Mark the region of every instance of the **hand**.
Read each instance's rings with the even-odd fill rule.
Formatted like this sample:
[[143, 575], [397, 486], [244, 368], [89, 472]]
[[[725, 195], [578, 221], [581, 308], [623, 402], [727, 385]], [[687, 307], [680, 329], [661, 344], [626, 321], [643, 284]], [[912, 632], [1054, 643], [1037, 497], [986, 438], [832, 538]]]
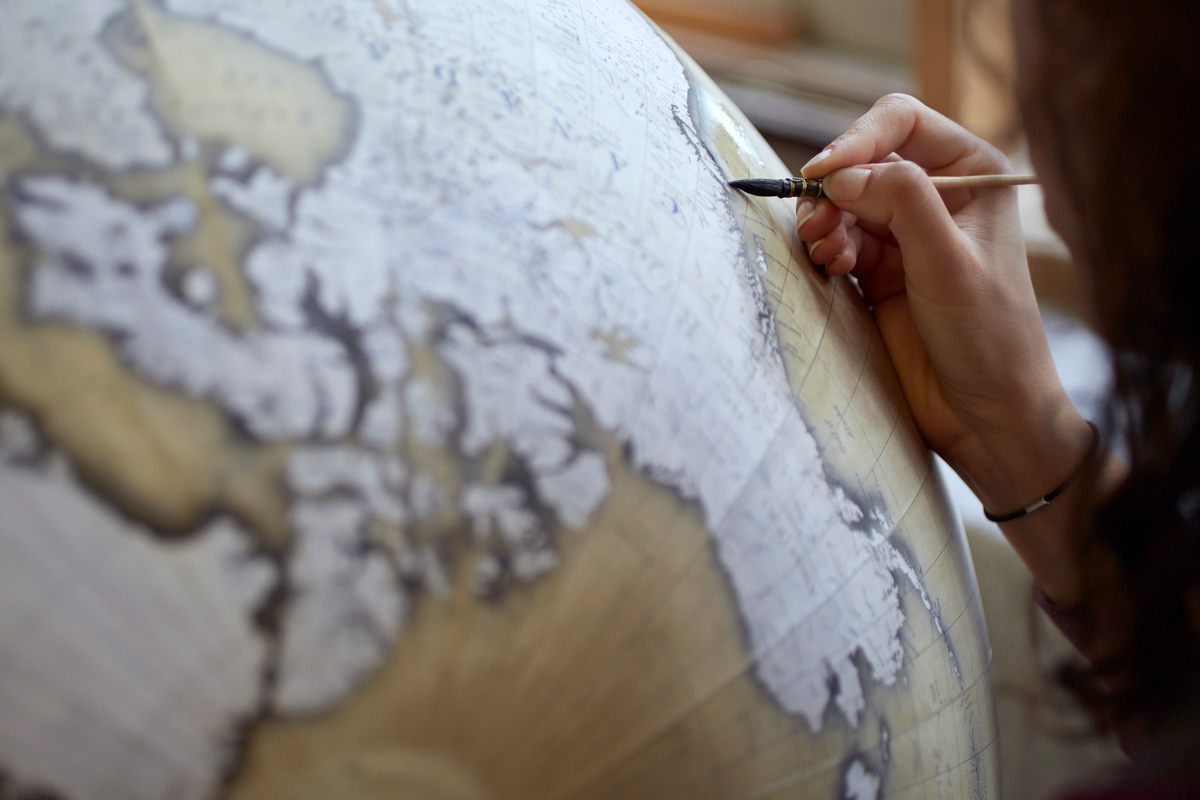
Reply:
[[1021, 507], [1053, 488], [1075, 470], [1086, 451], [1091, 433], [1066, 396], [1050, 355], [1028, 271], [1015, 188], [936, 191], [928, 176], [1011, 172], [1008, 161], [998, 150], [912, 98], [894, 94], [884, 98], [804, 168], [804, 177], [825, 179], [826, 201], [799, 200], [797, 228], [813, 259], [833, 275], [852, 273], [873, 312], [917, 423], [928, 444], [954, 467], [990, 510], [1001, 513]]

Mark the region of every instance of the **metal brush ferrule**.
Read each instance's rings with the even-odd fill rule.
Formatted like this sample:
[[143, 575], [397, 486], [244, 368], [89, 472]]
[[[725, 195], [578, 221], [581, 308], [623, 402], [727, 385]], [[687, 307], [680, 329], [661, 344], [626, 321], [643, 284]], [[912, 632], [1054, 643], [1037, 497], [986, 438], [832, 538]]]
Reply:
[[787, 184], [785, 197], [805, 197], [813, 199], [818, 199], [823, 196], [823, 185], [820, 179], [809, 180], [802, 178], [786, 178], [783, 183]]

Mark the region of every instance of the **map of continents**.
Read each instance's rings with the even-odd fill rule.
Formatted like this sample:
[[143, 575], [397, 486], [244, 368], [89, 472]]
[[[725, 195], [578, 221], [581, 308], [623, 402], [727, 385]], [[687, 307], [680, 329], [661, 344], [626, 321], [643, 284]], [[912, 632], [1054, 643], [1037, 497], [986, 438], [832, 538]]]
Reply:
[[819, 278], [793, 246], [787, 205], [732, 195], [725, 179], [785, 169], [700, 70], [627, 3], [554, 0], [298, 0], [248, 4], [231, 0], [28, 0], [9, 7], [0, 43], [0, 597], [0, 795], [39, 790], [61, 797], [752, 797], [990, 796], [995, 778], [987, 643], [963, 540], [900, 397], [880, 342], [850, 283]]

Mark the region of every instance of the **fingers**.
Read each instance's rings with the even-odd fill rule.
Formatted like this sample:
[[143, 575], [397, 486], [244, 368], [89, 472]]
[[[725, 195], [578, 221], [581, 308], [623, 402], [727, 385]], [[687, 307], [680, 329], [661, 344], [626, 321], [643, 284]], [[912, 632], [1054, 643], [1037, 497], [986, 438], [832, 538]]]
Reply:
[[816, 200], [801, 198], [797, 204], [797, 232], [802, 241], [811, 242], [820, 239], [830, 234], [842, 222], [843, 212], [832, 203], [826, 200]]
[[851, 226], [846, 229], [847, 245], [826, 264], [826, 270], [829, 275], [841, 275], [849, 273], [854, 269], [861, 259], [865, 240], [873, 237], [865, 236], [862, 229], [857, 226]]
[[837, 274], [848, 271], [854, 262], [853, 244], [849, 232], [856, 221], [852, 214], [845, 213], [827, 200], [800, 199], [797, 205], [797, 234], [799, 239], [806, 243], [810, 258], [814, 263], [826, 265], [828, 271], [840, 259]]
[[[840, 212], [840, 219], [827, 233], [824, 224], [814, 229], [820, 232], [814, 240], [805, 242], [813, 264], [823, 264], [826, 274], [833, 276], [854, 274], [868, 306], [874, 307], [896, 295], [905, 292], [905, 279], [900, 251], [894, 239], [885, 227], [864, 222], [845, 212]], [[807, 225], [801, 224], [798, 232], [802, 240], [806, 239]], [[812, 224], [816, 225], [821, 221], [813, 217]]]
[[858, 281], [859, 287], [869, 308], [877, 308], [886, 301], [906, 292], [906, 282], [900, 250], [893, 242], [881, 240], [868, 234], [864, 235], [857, 263], [852, 273]]
[[914, 285], [930, 289], [956, 279], [973, 252], [970, 240], [958, 226], [924, 170], [908, 160], [847, 168], [836, 171], [825, 178], [825, 194], [834, 204], [858, 217], [860, 223], [887, 227], [903, 255], [908, 278]]
[[[841, 274], [847, 271], [853, 264], [857, 249], [848, 229], [843, 226], [839, 226], [828, 235], [807, 245], [811, 259], [815, 264], [826, 265], [826, 271], [832, 274]], [[844, 256], [849, 258], [849, 266], [846, 265]], [[841, 262], [835, 272], [835, 262]]]
[[881, 99], [843, 134], [804, 166], [801, 173], [810, 179], [823, 177], [838, 169], [856, 165], [878, 162], [894, 154], [901, 158], [915, 162], [932, 171], [957, 165], [959, 174], [1007, 171], [1007, 159], [994, 147], [908, 95], [892, 94]]

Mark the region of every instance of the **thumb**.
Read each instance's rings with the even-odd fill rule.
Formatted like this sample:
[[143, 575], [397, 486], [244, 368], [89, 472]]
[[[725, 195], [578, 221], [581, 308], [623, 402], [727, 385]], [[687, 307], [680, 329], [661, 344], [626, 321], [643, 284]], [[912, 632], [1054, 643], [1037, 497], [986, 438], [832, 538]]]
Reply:
[[824, 193], [834, 204], [868, 222], [887, 226], [902, 252], [907, 281], [933, 288], [933, 281], [942, 281], [954, 274], [971, 251], [971, 242], [965, 233], [960, 229], [924, 170], [911, 161], [896, 161], [847, 168], [834, 171], [824, 179]]

